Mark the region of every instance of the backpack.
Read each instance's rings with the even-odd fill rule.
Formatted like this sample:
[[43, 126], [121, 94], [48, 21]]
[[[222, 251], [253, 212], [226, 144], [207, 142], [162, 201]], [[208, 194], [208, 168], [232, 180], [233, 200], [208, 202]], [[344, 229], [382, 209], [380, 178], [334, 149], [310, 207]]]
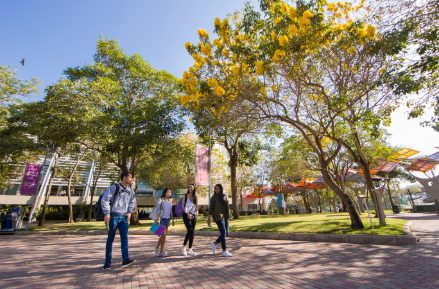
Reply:
[[[104, 219], [104, 214], [102, 208], [102, 204], [101, 202], [104, 195], [104, 194], [100, 196], [99, 197], [99, 198], [95, 205], [94, 215], [97, 221], [103, 221]], [[118, 183], [114, 184], [116, 187], [116, 191], [112, 199], [111, 201], [110, 199], [110, 211], [113, 204], [113, 201], [117, 198], [115, 197], [119, 194], [120, 188]]]
[[175, 213], [178, 217], [182, 217], [183, 216], [182, 203], [182, 199], [181, 197], [175, 209]]
[[[182, 203], [182, 199], [184, 198], [180, 198], [180, 199], [175, 209], [175, 214], [180, 217], [182, 217], [183, 216]], [[184, 207], [186, 204], [187, 198], [187, 194], [185, 194], [185, 204], [183, 204]]]

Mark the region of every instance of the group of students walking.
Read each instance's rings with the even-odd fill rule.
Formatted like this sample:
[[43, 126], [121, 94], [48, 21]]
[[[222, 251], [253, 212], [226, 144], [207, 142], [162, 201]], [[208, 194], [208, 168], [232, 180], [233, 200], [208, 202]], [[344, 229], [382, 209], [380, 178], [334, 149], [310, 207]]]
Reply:
[[[135, 207], [136, 200], [134, 191], [130, 185], [132, 181], [131, 173], [125, 172], [121, 176], [121, 182], [110, 186], [105, 193], [102, 198], [101, 204], [104, 215], [104, 220], [108, 227], [108, 236], [106, 246], [106, 259], [103, 269], [107, 270], [111, 268], [112, 249], [112, 245], [114, 241], [116, 229], [119, 229], [123, 262], [122, 263], [122, 268], [126, 268], [134, 264], [137, 261], [129, 259], [128, 248], [128, 228], [131, 215]], [[233, 257], [227, 250], [225, 238], [229, 235], [229, 229], [228, 218], [230, 217], [229, 202], [225, 195], [221, 184], [216, 184], [214, 191], [215, 193], [210, 200], [209, 212], [207, 222], [210, 227], [212, 219], [217, 224], [220, 234], [217, 240], [211, 242], [212, 254], [216, 253], [217, 245], [221, 244], [222, 252], [222, 257]], [[189, 255], [196, 256], [197, 254], [193, 251], [194, 235], [198, 214], [198, 200], [195, 187], [192, 183], [188, 188], [188, 192], [183, 196], [182, 200], [183, 220], [187, 230], [182, 249], [182, 255], [186, 256]], [[158, 240], [155, 250], [155, 256], [160, 257], [167, 257], [165, 250], [166, 236], [170, 225], [174, 226], [174, 219], [172, 210], [171, 191], [167, 188], [163, 190], [162, 195], [158, 200], [155, 207], [157, 211], [157, 218], [156, 223], [165, 227], [165, 230]]]

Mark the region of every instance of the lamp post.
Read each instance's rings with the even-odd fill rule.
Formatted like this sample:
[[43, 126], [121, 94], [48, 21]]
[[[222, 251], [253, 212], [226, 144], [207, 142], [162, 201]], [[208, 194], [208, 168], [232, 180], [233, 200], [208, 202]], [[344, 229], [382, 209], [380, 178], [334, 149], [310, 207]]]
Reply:
[[[211, 136], [210, 125], [209, 128], [209, 143], [208, 147], [209, 155], [209, 181], [208, 198], [208, 208], [210, 209], [211, 190]], [[208, 227], [212, 227], [211, 223]]]

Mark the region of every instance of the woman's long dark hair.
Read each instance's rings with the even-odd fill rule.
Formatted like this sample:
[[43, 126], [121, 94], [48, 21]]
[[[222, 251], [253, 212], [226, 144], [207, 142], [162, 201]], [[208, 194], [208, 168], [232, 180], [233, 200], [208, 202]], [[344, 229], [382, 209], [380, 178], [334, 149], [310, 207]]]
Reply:
[[167, 188], [165, 188], [162, 193], [162, 194], [161, 198], [165, 198], [165, 196], [167, 192], [169, 189]]
[[226, 202], [224, 198], [225, 195], [224, 194], [223, 186], [221, 184], [217, 184], [216, 186], [215, 184], [215, 187], [219, 187], [220, 189], [221, 204], [224, 205], [225, 205]]
[[190, 184], [188, 187], [188, 190], [186, 194], [186, 202], [187, 200], [187, 196], [189, 193], [189, 186], [193, 185], [192, 186], [194, 187], [193, 196], [194, 202], [193, 202], [196, 206], [197, 204], [197, 199], [196, 192], [196, 188], [194, 184]]

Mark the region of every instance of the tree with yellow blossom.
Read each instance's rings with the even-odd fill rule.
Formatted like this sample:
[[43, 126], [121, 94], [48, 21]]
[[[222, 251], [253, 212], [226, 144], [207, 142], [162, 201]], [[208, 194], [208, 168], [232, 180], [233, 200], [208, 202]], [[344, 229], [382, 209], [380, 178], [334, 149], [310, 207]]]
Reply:
[[237, 186], [236, 174], [238, 165], [251, 165], [256, 161], [254, 153], [256, 146], [252, 145], [253, 135], [261, 130], [260, 122], [243, 117], [248, 114], [250, 108], [244, 105], [236, 106], [232, 104], [236, 101], [238, 93], [245, 93], [247, 86], [255, 80], [255, 76], [250, 72], [254, 69], [249, 65], [253, 60], [241, 56], [240, 51], [254, 49], [252, 39], [241, 30], [240, 13], [236, 13], [224, 19], [215, 18], [214, 24], [216, 39], [211, 40], [209, 34], [203, 29], [198, 30], [199, 40], [198, 44], [186, 43], [185, 47], [194, 60], [194, 65], [184, 72], [181, 82], [187, 93], [181, 97], [181, 102], [189, 111], [199, 134], [206, 137], [210, 132], [214, 140], [222, 144], [228, 152], [230, 157], [229, 161], [231, 180], [232, 205], [234, 218], [239, 218]]
[[[227, 49], [235, 53], [237, 59], [248, 59], [246, 75], [253, 81], [240, 81], [238, 86], [233, 86], [233, 98], [227, 98], [228, 104], [235, 108], [246, 109], [248, 119], [280, 122], [301, 134], [318, 157], [321, 173], [332, 190], [347, 204], [353, 228], [363, 228], [363, 225], [348, 195], [336, 183], [328, 172], [328, 167], [342, 148], [348, 150], [365, 173], [369, 186], [373, 187], [369, 170], [370, 163], [362, 147], [362, 140], [365, 130], [376, 134], [380, 123], [389, 120], [389, 114], [397, 104], [386, 86], [379, 86], [382, 81], [382, 75], [391, 59], [376, 46], [380, 39], [363, 1], [356, 5], [347, 2], [327, 3], [322, 1], [309, 3], [298, 2], [291, 6], [281, 1], [270, 1], [264, 10], [265, 16], [261, 17], [248, 6], [245, 10], [241, 30], [245, 32], [244, 36], [251, 45], [244, 46], [236, 41]], [[333, 149], [327, 151], [327, 141]], [[380, 224], [385, 225], [385, 221], [380, 218]]]

